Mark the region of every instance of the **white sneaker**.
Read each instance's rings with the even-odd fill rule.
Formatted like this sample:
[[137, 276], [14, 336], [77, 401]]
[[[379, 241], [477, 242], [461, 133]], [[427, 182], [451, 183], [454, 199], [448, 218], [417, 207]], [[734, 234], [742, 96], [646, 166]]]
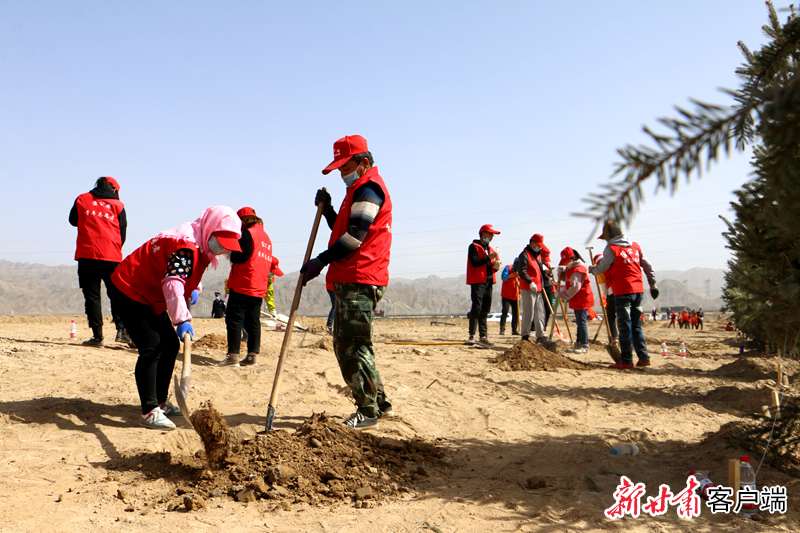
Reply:
[[152, 429], [156, 429], [168, 431], [176, 428], [175, 424], [167, 418], [160, 407], [156, 407], [148, 413], [141, 415], [140, 425]]

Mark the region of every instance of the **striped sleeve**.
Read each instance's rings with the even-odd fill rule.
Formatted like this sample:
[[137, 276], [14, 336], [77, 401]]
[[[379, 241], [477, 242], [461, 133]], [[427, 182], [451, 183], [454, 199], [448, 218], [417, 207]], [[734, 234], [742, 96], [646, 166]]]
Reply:
[[344, 258], [359, 248], [364, 240], [382, 205], [384, 200], [383, 192], [377, 184], [368, 182], [357, 189], [354, 194], [347, 231], [327, 250], [318, 256], [319, 261], [326, 265]]

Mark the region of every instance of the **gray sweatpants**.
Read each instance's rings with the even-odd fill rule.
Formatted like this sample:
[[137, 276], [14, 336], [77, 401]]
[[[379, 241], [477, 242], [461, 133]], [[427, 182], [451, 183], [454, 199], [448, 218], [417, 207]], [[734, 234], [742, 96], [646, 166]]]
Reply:
[[520, 298], [522, 306], [522, 328], [521, 332], [522, 336], [530, 336], [532, 322], [534, 322], [535, 328], [535, 333], [537, 338], [544, 337], [545, 324], [544, 323], [545, 315], [543, 293], [540, 291], [527, 290], [523, 289], [520, 294]]

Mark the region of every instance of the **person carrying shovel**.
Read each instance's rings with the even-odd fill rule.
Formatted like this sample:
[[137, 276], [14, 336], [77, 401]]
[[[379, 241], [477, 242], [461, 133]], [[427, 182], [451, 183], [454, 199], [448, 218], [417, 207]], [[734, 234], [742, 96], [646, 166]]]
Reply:
[[594, 299], [586, 266], [581, 256], [570, 247], [566, 247], [561, 253], [561, 260], [559, 265], [565, 268], [565, 289], [558, 292], [558, 299], [569, 301], [569, 307], [575, 313], [576, 329], [576, 343], [572, 348], [565, 350], [569, 353], [587, 353], [589, 349], [587, 318], [588, 311], [594, 304]]
[[522, 310], [522, 340], [529, 340], [531, 329], [535, 330], [536, 342], [543, 343], [545, 339], [545, 318], [542, 270], [540, 266], [540, 253], [542, 248], [534, 239], [535, 235], [530, 239], [529, 243], [517, 258], [518, 272], [520, 279], [520, 298]]
[[198, 219], [160, 233], [145, 243], [123, 260], [111, 276], [112, 286], [110, 296], [128, 333], [135, 344], [139, 354], [135, 368], [135, 378], [141, 404], [140, 425], [151, 429], [170, 430], [176, 426], [167, 416], [181, 416], [180, 410], [167, 401], [174, 366], [184, 335], [193, 337], [192, 318], [186, 300], [195, 303], [201, 289], [201, 279], [208, 266], [217, 267], [219, 255], [232, 251], [240, 251], [241, 221], [231, 207], [215, 206], [205, 209]]
[[327, 264], [327, 282], [333, 284], [336, 299], [333, 329], [333, 345], [343, 378], [353, 393], [357, 411], [344, 420], [344, 425], [358, 430], [376, 426], [380, 417], [393, 415], [391, 403], [386, 396], [382, 380], [376, 368], [372, 337], [373, 317], [378, 302], [385, 292], [389, 279], [388, 270], [392, 237], [392, 202], [385, 184], [376, 167], [366, 141], [361, 135], [342, 137], [333, 144], [334, 160], [321, 172], [325, 175], [337, 168], [346, 187], [345, 197], [337, 214], [331, 205], [331, 195], [324, 189], [317, 190], [314, 205], [324, 204], [323, 213], [331, 230], [328, 249], [304, 264], [301, 269], [304, 285], [318, 276]]
[[652, 298], [657, 299], [659, 294], [652, 266], [644, 256], [639, 245], [628, 238], [615, 223], [609, 222], [604, 225], [600, 239], [608, 241], [601, 261], [588, 270], [593, 275], [609, 272], [610, 276], [609, 280], [614, 296], [615, 309], [617, 314], [617, 323], [620, 337], [621, 361], [608, 367], [612, 369], [634, 369], [632, 356], [635, 349], [638, 359], [636, 366], [650, 366], [650, 360], [642, 327], [642, 315], [643, 283], [642, 268], [646, 274]]

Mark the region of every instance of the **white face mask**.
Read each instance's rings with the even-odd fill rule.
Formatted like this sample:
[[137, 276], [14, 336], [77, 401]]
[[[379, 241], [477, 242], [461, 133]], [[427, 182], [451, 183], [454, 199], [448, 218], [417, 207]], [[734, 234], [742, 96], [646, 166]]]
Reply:
[[534, 252], [538, 252], [541, 251], [541, 247], [534, 247], [533, 250]]
[[346, 186], [348, 187], [359, 177], [356, 169], [354, 171], [346, 175], [342, 176], [342, 178]]
[[223, 254], [228, 251], [221, 245], [216, 237], [212, 235], [212, 236], [208, 241], [208, 247], [212, 254], [217, 255]]

